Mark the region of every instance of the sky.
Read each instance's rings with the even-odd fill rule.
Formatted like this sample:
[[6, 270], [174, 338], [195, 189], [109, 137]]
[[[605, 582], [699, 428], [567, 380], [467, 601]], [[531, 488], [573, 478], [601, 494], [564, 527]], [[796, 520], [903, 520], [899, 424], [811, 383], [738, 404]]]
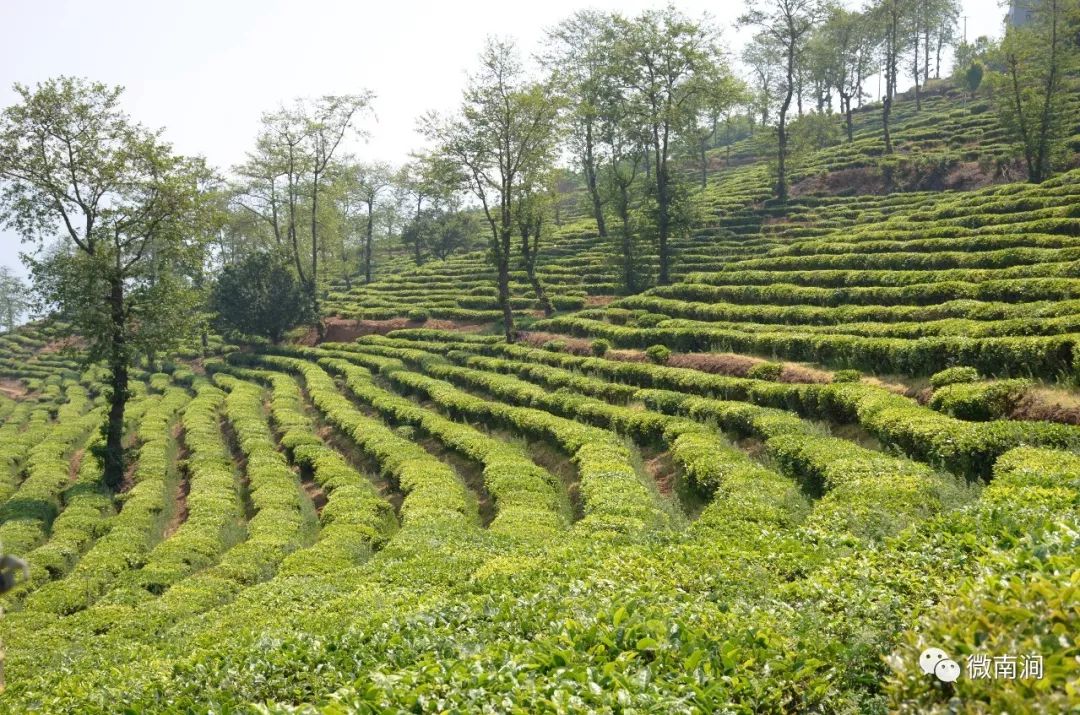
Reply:
[[[187, 0], [178, 3], [147, 0], [0, 0], [0, 108], [15, 101], [12, 83], [32, 84], [63, 73], [126, 87], [122, 104], [134, 119], [150, 127], [161, 128], [179, 153], [203, 155], [222, 170], [241, 161], [255, 139], [261, 114], [295, 98], [373, 90], [375, 115], [362, 122], [370, 138], [351, 148], [359, 158], [400, 163], [424, 142], [416, 132], [416, 118], [428, 110], [452, 111], [486, 36], [513, 36], [527, 54], [537, 49], [545, 29], [582, 8], [620, 10], [627, 14], [662, 5], [662, 0], [419, 1], [303, 0]], [[745, 6], [743, 0], [675, 0], [674, 5], [692, 17], [708, 12], [722, 30], [723, 42], [733, 57], [750, 33], [733, 28]], [[999, 34], [1003, 12], [997, 0], [962, 0], [969, 38]], [[25, 273], [18, 259], [19, 238], [0, 228], [0, 263]]]

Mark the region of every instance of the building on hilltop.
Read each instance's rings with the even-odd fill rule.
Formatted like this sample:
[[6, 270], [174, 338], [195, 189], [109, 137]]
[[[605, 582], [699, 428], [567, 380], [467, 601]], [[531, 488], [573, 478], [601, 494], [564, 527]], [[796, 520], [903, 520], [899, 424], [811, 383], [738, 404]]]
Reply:
[[1033, 4], [1032, 0], [1010, 0], [1009, 7], [1009, 11], [1006, 17], [1006, 21], [1009, 26], [1016, 27], [1022, 27], [1027, 25], [1032, 22], [1034, 15]]

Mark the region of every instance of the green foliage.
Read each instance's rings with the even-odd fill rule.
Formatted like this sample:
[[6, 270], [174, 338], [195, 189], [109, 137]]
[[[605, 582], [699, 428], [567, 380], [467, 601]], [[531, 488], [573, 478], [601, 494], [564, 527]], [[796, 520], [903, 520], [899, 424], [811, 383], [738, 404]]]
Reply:
[[[200, 162], [179, 157], [154, 132], [132, 121], [118, 106], [122, 89], [62, 76], [31, 87], [16, 86], [21, 102], [5, 109], [0, 123], [0, 177], [6, 179], [0, 205], [0, 219], [16, 232], [49, 248], [29, 262], [34, 282], [46, 305], [57, 305], [70, 331], [87, 341], [86, 352], [90, 360], [105, 358], [125, 364], [136, 354], [148, 351], [166, 352], [189, 338], [197, 325], [194, 293], [185, 278], [200, 259], [209, 219], [205, 186], [209, 172]], [[65, 226], [57, 243], [45, 243], [55, 225]]]
[[1063, 164], [1066, 156], [1065, 140], [1071, 128], [1067, 124], [1066, 102], [1070, 92], [1066, 79], [1080, 64], [1080, 52], [1074, 32], [1069, 31], [1070, 13], [1075, 12], [1075, 3], [1064, 0], [1037, 0], [1025, 8], [1029, 18], [1028, 22], [1021, 24], [1010, 23], [1001, 44], [998, 61], [1004, 67], [992, 76], [992, 93], [1003, 125], [1024, 156], [1029, 180], [1038, 183], [1048, 178], [1053, 170]]
[[426, 322], [430, 316], [427, 310], [416, 308], [418, 309], [413, 309], [408, 312], [407, 316], [410, 321], [420, 323]]
[[778, 381], [783, 370], [783, 364], [772, 362], [762, 362], [751, 367], [747, 374], [747, 378], [771, 381]]
[[937, 389], [950, 385], [960, 383], [969, 383], [978, 381], [981, 377], [977, 369], [965, 366], [951, 367], [935, 373], [930, 378], [930, 382], [933, 387]]
[[974, 62], [968, 66], [964, 74], [964, 85], [970, 95], [973, 97], [981, 85], [984, 74], [983, 66], [979, 62]]
[[[458, 217], [462, 162], [404, 197], [387, 188], [375, 216], [409, 226], [408, 256], [391, 256], [369, 282], [340, 281], [349, 231], [366, 239], [364, 216], [342, 217], [351, 180], [333, 166], [314, 197], [307, 144], [297, 146], [303, 169], [284, 167], [295, 117], [275, 116], [230, 204], [222, 251], [233, 259], [276, 241], [266, 201], [271, 189], [296, 198], [300, 253], [319, 247], [319, 298], [342, 319], [414, 319], [409, 329], [310, 348], [255, 340], [244, 350], [213, 335], [178, 352], [158, 355], [127, 382], [132, 399], [123, 434], [133, 459], [121, 491], [110, 492], [92, 452], [101, 443], [106, 367], [81, 370], [48, 321], [0, 336], [0, 537], [29, 556], [32, 577], [5, 602], [6, 707], [18, 711], [336, 711], [805, 712], [1069, 711], [1075, 701], [1077, 470], [1080, 430], [1075, 425], [1007, 419], [1033, 377], [1071, 379], [1080, 363], [1080, 228], [1075, 171], [1033, 186], [1001, 183], [1015, 163], [991, 100], [964, 101], [962, 83], [932, 85], [919, 110], [903, 95], [891, 107], [896, 153], [886, 160], [902, 193], [866, 195], [880, 180], [879, 111], [853, 112], [852, 141], [835, 144], [842, 117], [815, 112], [791, 124], [793, 194], [784, 207], [769, 202], [769, 173], [752, 148], [768, 131], [728, 142], [709, 128], [713, 107], [700, 104], [673, 136], [669, 211], [671, 285], [616, 299], [659, 269], [658, 165], [642, 162], [640, 90], [589, 81], [591, 70], [641, 76], [640, 50], [663, 60], [698, 26], [669, 27], [675, 12], [616, 23], [598, 12], [574, 18], [600, 33], [569, 58], [575, 145], [567, 147], [584, 176], [562, 176], [563, 187], [589, 200], [583, 146], [591, 124], [604, 235], [567, 199], [533, 270], [474, 251], [438, 260], [439, 214]], [[801, 80], [810, 103], [821, 91], [853, 91], [857, 33], [880, 28], [882, 17], [836, 11], [810, 33]], [[954, 656], [1042, 653], [1044, 679], [941, 686], [917, 669], [918, 652], [930, 644]], [[531, 331], [553, 333], [542, 350], [490, 334], [505, 307]], [[473, 160], [487, 115], [463, 112], [453, 137]], [[896, 384], [925, 374], [936, 387], [927, 406], [898, 392]], [[545, 171], [514, 184], [511, 202], [535, 198]], [[539, 321], [534, 276], [563, 315]], [[777, 99], [775, 73], [754, 94], [755, 115]], [[452, 332], [422, 327], [420, 316], [475, 324]], [[949, 2], [892, 4], [917, 14], [947, 12]], [[831, 382], [787, 360], [838, 367]], [[969, 181], [990, 186], [961, 193], [937, 188]], [[971, 55], [958, 71], [977, 61], [991, 74], [1002, 65]], [[707, 170], [702, 190], [690, 190], [699, 161]], [[648, 361], [614, 348], [649, 349]], [[494, 107], [470, 94], [471, 109]]]
[[660, 323], [670, 319], [669, 316], [659, 313], [644, 313], [634, 318], [634, 325], [643, 328], [657, 327]]
[[311, 305], [301, 284], [284, 261], [266, 253], [255, 253], [246, 257], [236, 264], [224, 266], [211, 292], [209, 306], [216, 316], [215, 323], [220, 330], [230, 334], [262, 336], [277, 344], [289, 329], [311, 319]]
[[934, 393], [929, 404], [932, 408], [961, 419], [983, 421], [1005, 418], [1009, 416], [1022, 396], [1031, 387], [1031, 381], [1023, 379], [997, 381], [949, 384], [939, 388]]
[[645, 352], [649, 360], [655, 364], [665, 364], [669, 359], [671, 355], [671, 351], [667, 346], [658, 344], [649, 346]]

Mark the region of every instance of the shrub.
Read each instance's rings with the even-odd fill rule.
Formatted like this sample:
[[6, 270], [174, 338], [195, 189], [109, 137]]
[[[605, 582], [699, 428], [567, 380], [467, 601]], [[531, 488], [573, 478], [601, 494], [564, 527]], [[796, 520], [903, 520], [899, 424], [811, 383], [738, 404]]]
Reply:
[[1026, 378], [976, 383], [956, 383], [942, 387], [935, 392], [929, 404], [934, 409], [960, 419], [983, 421], [1006, 417], [1031, 383]]
[[430, 318], [428, 311], [421, 308], [416, 308], [408, 311], [407, 316], [410, 321], [420, 323], [426, 322]]
[[747, 378], [771, 381], [777, 381], [783, 370], [782, 364], [773, 362], [763, 362], [753, 366], [747, 373]]
[[543, 349], [547, 351], [559, 353], [566, 352], [567, 348], [567, 342], [563, 340], [554, 339], [548, 341], [543, 344]]
[[555, 310], [579, 310], [583, 308], [585, 304], [585, 297], [574, 295], [556, 295], [550, 299]]
[[646, 328], [656, 327], [660, 323], [670, 319], [669, 316], [658, 313], [644, 313], [636, 318], [634, 322], [637, 327]]
[[592, 341], [590, 345], [590, 350], [593, 356], [601, 357], [605, 355], [611, 347], [610, 342], [604, 339], [598, 339]]
[[650, 361], [656, 364], [663, 365], [670, 359], [671, 351], [666, 345], [656, 344], [646, 348], [646, 355]]
[[861, 374], [858, 370], [850, 369], [845, 369], [834, 372], [832, 382], [835, 383], [855, 383], [861, 381]]
[[930, 379], [931, 385], [937, 389], [953, 384], [974, 382], [980, 379], [980, 375], [976, 369], [972, 367], [961, 366], [946, 369], [933, 374]]
[[287, 330], [311, 318], [311, 305], [305, 291], [284, 260], [266, 253], [255, 253], [235, 264], [225, 267], [211, 293], [210, 308], [216, 314], [215, 325], [223, 331], [266, 337], [276, 344], [283, 338]]

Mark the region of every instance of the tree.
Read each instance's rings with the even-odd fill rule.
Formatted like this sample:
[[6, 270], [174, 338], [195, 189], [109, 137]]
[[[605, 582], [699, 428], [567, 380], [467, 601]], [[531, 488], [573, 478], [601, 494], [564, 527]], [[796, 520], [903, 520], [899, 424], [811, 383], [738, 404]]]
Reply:
[[393, 179], [393, 172], [390, 166], [382, 161], [371, 163], [359, 163], [354, 167], [358, 196], [360, 200], [366, 208], [366, 220], [364, 232], [363, 257], [363, 263], [362, 268], [366, 283], [370, 283], [372, 279], [372, 264], [374, 245], [374, 232], [376, 208], [376, 204], [383, 192], [391, 186]]
[[279, 343], [287, 330], [310, 319], [310, 307], [305, 291], [286, 261], [271, 253], [261, 252], [248, 255], [238, 263], [225, 266], [212, 289], [208, 306], [215, 316], [215, 326], [224, 332], [263, 336], [275, 344]]
[[432, 210], [431, 230], [429, 241], [430, 250], [437, 259], [444, 260], [458, 250], [468, 248], [470, 238], [475, 234], [478, 228], [472, 214], [455, 208], [447, 208], [437, 207]]
[[998, 110], [1005, 129], [1022, 151], [1030, 181], [1038, 184], [1048, 177], [1063, 151], [1069, 113], [1065, 108], [1069, 91], [1064, 79], [1078, 68], [1076, 26], [1070, 27], [1070, 19], [1075, 19], [1078, 5], [1075, 0], [1033, 0], [1028, 5], [1031, 20], [1024, 25], [1008, 25], [1000, 46], [1004, 71], [995, 78], [993, 95], [998, 99]]
[[893, 147], [890, 129], [890, 123], [893, 100], [897, 92], [897, 84], [900, 58], [903, 50], [905, 33], [908, 26], [912, 9], [912, 0], [880, 0], [872, 9], [875, 23], [880, 27], [881, 48], [883, 63], [882, 71], [885, 77], [886, 89], [883, 99], [882, 114], [883, 137], [886, 154], [892, 154]]
[[983, 66], [977, 62], [973, 62], [968, 67], [964, 74], [964, 85], [967, 90], [970, 97], [974, 98], [976, 92], [981, 84], [984, 74]]
[[489, 38], [480, 58], [480, 71], [469, 78], [462, 105], [456, 115], [446, 119], [433, 115], [425, 117], [422, 124], [423, 132], [435, 142], [442, 157], [458, 167], [465, 180], [464, 186], [479, 201], [490, 230], [491, 256], [497, 271], [498, 300], [503, 316], [504, 333], [508, 342], [515, 339], [509, 285], [510, 263], [515, 226], [516, 206], [522, 186], [528, 186], [554, 162], [558, 108], [547, 86], [527, 80], [512, 41]]
[[953, 72], [953, 78], [957, 81], [963, 81], [963, 74], [971, 64], [978, 63], [986, 67], [990, 62], [992, 57], [996, 57], [999, 53], [999, 48], [986, 36], [979, 36], [972, 43], [962, 42], [957, 45], [954, 51]]
[[0, 269], [0, 321], [5, 331], [9, 332], [15, 329], [19, 324], [21, 319], [30, 307], [30, 300], [29, 289], [22, 279], [17, 276], [12, 269], [3, 265]]
[[551, 216], [559, 197], [556, 188], [556, 173], [553, 169], [545, 174], [538, 174], [520, 187], [515, 209], [515, 221], [521, 240], [521, 255], [526, 274], [538, 302], [546, 317], [550, 317], [554, 310], [543, 283], [536, 270], [542, 239], [548, 231]]
[[780, 104], [777, 131], [777, 181], [775, 190], [776, 196], [781, 202], [786, 202], [788, 195], [786, 164], [788, 145], [787, 116], [796, 87], [796, 82], [804, 49], [811, 31], [824, 15], [825, 6], [821, 0], [769, 0], [759, 3], [748, 3], [747, 11], [740, 19], [740, 24], [756, 26], [776, 43], [783, 52], [783, 63], [782, 98]]
[[705, 187], [707, 182], [708, 166], [707, 149], [716, 143], [718, 126], [721, 118], [746, 99], [746, 89], [744, 84], [731, 74], [722, 74], [704, 88], [699, 104], [697, 117], [686, 133], [690, 146], [699, 163], [701, 188]]
[[[260, 228], [265, 229], [272, 241], [272, 245], [279, 247], [284, 246], [283, 221], [287, 227], [286, 232], [290, 241], [295, 234], [296, 195], [298, 191], [297, 164], [295, 153], [287, 150], [295, 144], [288, 144], [284, 155], [266, 128], [257, 139], [255, 151], [248, 153], [245, 162], [234, 168], [233, 172], [237, 178], [231, 186], [231, 205], [255, 223], [245, 230], [245, 235], [250, 238], [261, 234]], [[268, 249], [271, 243], [260, 238], [260, 243], [265, 243]]]
[[779, 69], [781, 65], [781, 50], [773, 38], [768, 34], [759, 32], [755, 34], [749, 43], [744, 48], [741, 56], [743, 63], [751, 70], [753, 94], [751, 102], [754, 113], [760, 116], [760, 125], [764, 127], [768, 126], [771, 111], [775, 103], [777, 95], [781, 93], [780, 76]]
[[[319, 318], [320, 199], [335, 171], [334, 156], [348, 135], [364, 135], [354, 126], [358, 115], [370, 109], [373, 93], [366, 91], [355, 95], [327, 95], [312, 101], [298, 99], [290, 106], [262, 116], [263, 127], [256, 144], [257, 148], [238, 172], [248, 179], [250, 188], [245, 193], [259, 206], [243, 203], [246, 208], [270, 223], [279, 242], [281, 238], [281, 223], [284, 222], [285, 241], [290, 248], [296, 272], [305, 288], [312, 306], [312, 316], [321, 335], [322, 325]], [[305, 210], [309, 229], [303, 246], [300, 225]], [[282, 195], [277, 194], [280, 180]]]
[[108, 389], [109, 409], [105, 431], [104, 476], [113, 489], [120, 485], [124, 472], [123, 431], [129, 371], [134, 357], [151, 345], [162, 351], [190, 336], [197, 297], [176, 266], [191, 265], [193, 253], [201, 253], [203, 198], [197, 187], [207, 171], [200, 161], [177, 157], [157, 133], [131, 121], [118, 105], [122, 88], [61, 76], [31, 88], [15, 85], [20, 102], [5, 109], [0, 118], [0, 176], [4, 181], [0, 202], [2, 221], [28, 241], [43, 247], [58, 239], [43, 256], [23, 255], [31, 268], [34, 284], [47, 303], [55, 306], [86, 343], [88, 360], [104, 359], [110, 372]]
[[941, 59], [944, 48], [953, 44], [956, 40], [956, 26], [960, 13], [960, 0], [920, 0], [920, 11], [922, 23], [924, 59], [923, 63], [924, 73], [923, 84], [930, 81], [931, 48], [934, 47], [935, 64], [934, 79], [940, 78]]
[[569, 147], [582, 170], [593, 216], [601, 240], [607, 239], [608, 233], [598, 176], [603, 157], [599, 156], [600, 130], [604, 102], [610, 101], [614, 70], [612, 66], [615, 16], [590, 10], [582, 10], [547, 32], [546, 51], [541, 60], [553, 74], [553, 84], [563, 96], [568, 107]]
[[672, 206], [674, 177], [670, 164], [673, 149], [682, 136], [691, 129], [709, 88], [717, 85], [729, 72], [717, 46], [715, 30], [708, 24], [691, 21], [670, 6], [662, 10], [645, 12], [632, 21], [616, 18], [617, 39], [613, 56], [620, 74], [619, 81], [628, 91], [629, 118], [639, 126], [637, 135], [646, 141], [648, 161], [651, 166], [651, 183], [659, 252], [659, 284], [670, 283], [671, 254], [668, 241], [672, 230]]
[[434, 227], [450, 214], [456, 213], [460, 205], [460, 189], [467, 184], [467, 179], [461, 172], [461, 167], [437, 154], [421, 153], [412, 155], [412, 159], [400, 169], [395, 180], [410, 204], [409, 210], [402, 213], [406, 217], [401, 237], [402, 242], [412, 251], [415, 265], [422, 265], [427, 249], [442, 259], [465, 243], [453, 239], [441, 244], [441, 251], [435, 252], [435, 245], [441, 243], [434, 238], [438, 232]]
[[645, 266], [638, 250], [638, 233], [634, 227], [632, 212], [638, 200], [639, 179], [645, 159], [645, 154], [637, 149], [643, 143], [639, 136], [640, 128], [625, 120], [628, 111], [622, 103], [614, 101], [607, 105], [604, 122], [601, 126], [601, 137], [607, 148], [606, 155], [607, 161], [601, 172], [602, 179], [601, 186], [618, 220], [619, 250], [622, 288], [625, 293], [634, 294], [645, 288], [648, 281], [644, 274]]
[[840, 109], [845, 118], [845, 128], [848, 141], [853, 141], [852, 102], [863, 97], [863, 83], [872, 70], [873, 40], [867, 15], [837, 7], [829, 8], [826, 18], [812, 39], [814, 63], [822, 73], [824, 81], [835, 89], [840, 100]]

